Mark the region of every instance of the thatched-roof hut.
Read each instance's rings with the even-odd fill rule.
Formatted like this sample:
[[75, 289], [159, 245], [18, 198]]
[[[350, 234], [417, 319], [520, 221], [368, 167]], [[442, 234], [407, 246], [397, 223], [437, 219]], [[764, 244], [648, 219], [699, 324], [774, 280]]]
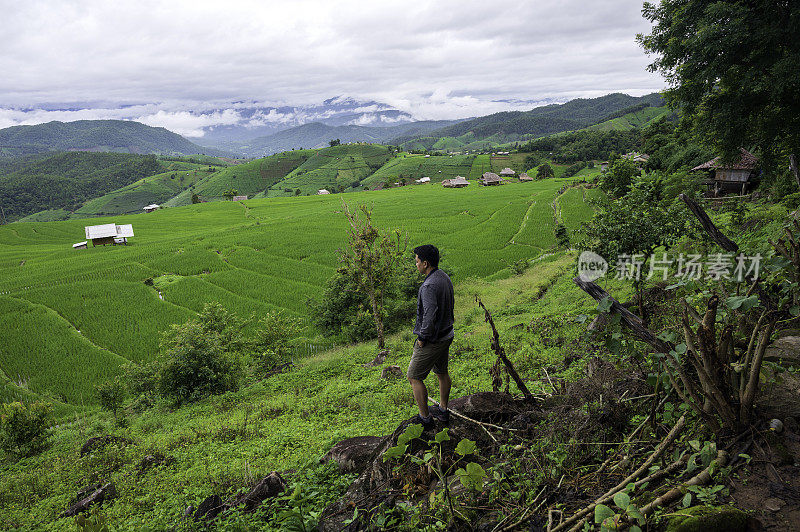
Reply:
[[441, 181], [443, 186], [449, 188], [461, 188], [469, 185], [469, 182], [462, 176], [457, 176], [454, 178]]
[[482, 185], [486, 186], [497, 185], [502, 184], [503, 180], [500, 176], [492, 172], [487, 172], [482, 175], [480, 180]]
[[534, 179], [528, 175], [529, 174], [523, 172], [519, 175], [519, 179], [521, 182], [525, 182], [534, 181]]
[[512, 177], [517, 174], [516, 173], [513, 169], [507, 167], [500, 171], [499, 175], [502, 177]]
[[693, 168], [692, 171], [703, 171], [707, 172], [708, 176], [706, 183], [716, 196], [721, 191], [739, 191], [744, 194], [751, 179], [757, 175], [758, 160], [756, 156], [741, 147], [739, 159], [731, 163], [723, 163], [720, 157], [715, 158]]

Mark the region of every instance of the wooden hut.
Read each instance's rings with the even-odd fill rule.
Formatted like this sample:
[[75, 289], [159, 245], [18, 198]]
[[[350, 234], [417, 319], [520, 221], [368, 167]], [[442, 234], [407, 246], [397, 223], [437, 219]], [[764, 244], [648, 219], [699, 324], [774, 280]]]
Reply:
[[243, 201], [248, 199], [248, 196], [246, 195], [238, 195], [232, 197], [232, 201]]
[[705, 183], [715, 196], [722, 192], [740, 192], [743, 196], [746, 192], [747, 186], [757, 174], [758, 160], [756, 156], [741, 147], [739, 160], [732, 163], [722, 163], [720, 157], [715, 158], [692, 169], [692, 171], [706, 171], [708, 178]]
[[522, 172], [519, 176], [519, 180], [522, 182], [527, 182], [534, 181], [534, 179], [528, 175], [529, 174]]
[[457, 176], [454, 178], [441, 181], [443, 186], [449, 188], [462, 188], [469, 185], [469, 182], [462, 176]]
[[326, 189], [319, 189], [317, 193], [317, 195], [326, 195], [331, 193]]
[[502, 177], [512, 177], [516, 174], [514, 170], [510, 168], [507, 167], [500, 171], [499, 176]]
[[151, 204], [144, 207], [143, 206], [143, 210], [148, 213], [152, 212], [156, 210], [160, 209], [160, 205], [156, 204]]
[[487, 186], [500, 185], [504, 180], [498, 175], [492, 172], [485, 172], [480, 179], [482, 185]]
[[85, 226], [85, 233], [86, 239], [92, 241], [93, 246], [111, 244], [127, 244], [127, 239], [134, 236], [132, 224], [118, 225], [114, 223], [100, 225], [92, 226]]

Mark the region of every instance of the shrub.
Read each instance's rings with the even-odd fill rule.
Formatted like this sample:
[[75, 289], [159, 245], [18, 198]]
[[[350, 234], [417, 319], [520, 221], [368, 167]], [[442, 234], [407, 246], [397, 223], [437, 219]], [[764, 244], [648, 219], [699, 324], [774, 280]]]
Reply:
[[10, 454], [20, 457], [26, 457], [35, 455], [48, 447], [52, 421], [52, 404], [37, 402], [26, 405], [20, 402], [14, 402], [0, 405], [0, 448]]
[[541, 179], [550, 178], [555, 176], [553, 168], [546, 162], [538, 167], [537, 172], [537, 179]]
[[116, 419], [117, 412], [125, 400], [126, 392], [125, 386], [118, 377], [102, 384], [95, 386], [95, 392], [101, 407], [105, 410], [111, 411]]
[[555, 237], [558, 248], [570, 248], [570, 241], [568, 231], [566, 227], [560, 223], [555, 227]]
[[255, 337], [250, 346], [255, 357], [263, 369], [269, 369], [275, 366], [289, 361], [290, 351], [290, 340], [300, 332], [300, 320], [286, 316], [280, 312], [270, 312], [258, 322], [258, 328], [255, 333]]
[[220, 304], [207, 304], [198, 318], [179, 325], [172, 325], [165, 335], [161, 345], [162, 353], [159, 361], [158, 386], [159, 393], [163, 396], [172, 399], [177, 404], [196, 401], [204, 397], [238, 389], [241, 366], [239, 362], [239, 356], [245, 344], [240, 334], [241, 329], [245, 323], [229, 313]]

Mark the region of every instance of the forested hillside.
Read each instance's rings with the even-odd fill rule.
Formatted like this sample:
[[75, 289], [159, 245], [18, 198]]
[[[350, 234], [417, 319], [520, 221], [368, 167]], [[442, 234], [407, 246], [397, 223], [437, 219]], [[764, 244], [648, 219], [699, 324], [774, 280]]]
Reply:
[[140, 154], [190, 155], [197, 154], [218, 155], [222, 156], [230, 154], [217, 149], [202, 147], [192, 143], [177, 134], [160, 127], [151, 127], [134, 121], [112, 120], [81, 120], [72, 122], [61, 122], [55, 121], [43, 124], [8, 127], [0, 130], [0, 155], [17, 155], [37, 151], [80, 151], [113, 152]]
[[7, 161], [0, 169], [0, 201], [8, 222], [39, 211], [50, 209], [64, 209], [70, 211], [78, 209], [87, 198], [96, 197], [163, 170], [163, 166], [155, 156], [108, 153], [91, 153], [77, 152], [25, 157], [21, 160]]

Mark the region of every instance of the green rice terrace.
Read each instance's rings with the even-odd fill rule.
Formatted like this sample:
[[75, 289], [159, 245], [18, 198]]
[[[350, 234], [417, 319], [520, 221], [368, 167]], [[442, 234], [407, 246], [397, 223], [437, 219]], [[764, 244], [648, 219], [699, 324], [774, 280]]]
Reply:
[[[145, 214], [107, 218], [107, 222], [132, 223], [136, 235], [127, 246], [105, 246], [73, 251], [71, 244], [84, 239], [83, 226], [106, 221], [94, 219], [43, 223], [20, 223], [0, 227], [0, 327], [4, 332], [4, 344], [0, 352], [4, 397], [35, 394], [54, 399], [66, 411], [94, 403], [93, 386], [117, 373], [125, 361], [145, 362], [157, 353], [160, 336], [169, 324], [186, 321], [212, 300], [241, 316], [281, 310], [304, 321], [303, 335], [311, 339], [318, 335], [306, 317], [306, 300], [317, 297], [337, 266], [337, 249], [345, 243], [346, 221], [342, 213], [342, 198], [351, 204], [366, 203], [374, 207], [376, 224], [402, 229], [412, 242], [437, 241], [454, 280], [501, 278], [513, 262], [538, 257], [554, 246], [554, 201], [564, 179], [490, 187], [473, 186], [456, 190], [429, 185], [341, 196], [321, 196], [199, 204]], [[570, 228], [589, 218], [590, 210], [582, 195], [569, 191], [567, 204], [557, 210]], [[152, 278], [152, 287], [143, 282]]]

